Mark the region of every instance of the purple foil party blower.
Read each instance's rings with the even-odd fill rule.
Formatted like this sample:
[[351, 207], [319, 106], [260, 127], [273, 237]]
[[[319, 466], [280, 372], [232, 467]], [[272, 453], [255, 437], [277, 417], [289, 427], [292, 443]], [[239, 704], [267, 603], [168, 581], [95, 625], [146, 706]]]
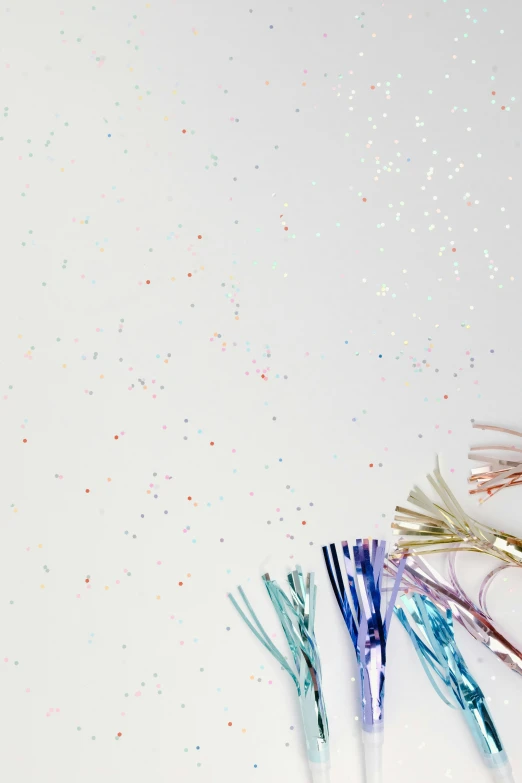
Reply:
[[393, 585], [387, 590], [382, 589], [382, 581], [385, 576], [384, 567], [387, 553], [386, 542], [369, 539], [357, 539], [351, 554], [348, 541], [341, 542], [348, 590], [347, 590], [335, 545], [323, 546], [323, 552], [333, 591], [354, 646], [359, 667], [361, 695], [362, 729], [366, 776], [366, 783], [382, 783], [382, 747], [383, 743], [386, 646], [389, 629], [405, 563], [401, 560], [393, 577]]

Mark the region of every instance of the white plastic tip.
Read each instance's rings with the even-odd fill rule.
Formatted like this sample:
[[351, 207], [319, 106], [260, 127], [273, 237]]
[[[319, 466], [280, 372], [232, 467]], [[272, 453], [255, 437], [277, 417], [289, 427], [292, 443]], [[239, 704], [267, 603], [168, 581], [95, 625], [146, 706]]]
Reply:
[[362, 730], [362, 739], [364, 752], [365, 768], [365, 779], [366, 783], [382, 783], [383, 777], [383, 755], [382, 750], [384, 738], [383, 732], [367, 732]]
[[515, 783], [515, 781], [511, 767], [510, 763], [509, 762], [499, 767], [495, 767], [490, 769], [491, 780], [497, 783]]
[[330, 765], [325, 763], [319, 763], [310, 761], [309, 764], [311, 770], [312, 778], [312, 783], [330, 783]]

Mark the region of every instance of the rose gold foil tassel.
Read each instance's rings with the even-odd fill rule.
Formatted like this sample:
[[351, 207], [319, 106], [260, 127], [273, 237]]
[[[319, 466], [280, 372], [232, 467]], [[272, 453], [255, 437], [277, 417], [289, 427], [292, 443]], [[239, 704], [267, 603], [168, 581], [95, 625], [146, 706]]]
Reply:
[[[488, 460], [487, 464], [471, 470], [471, 474], [468, 480], [470, 484], [476, 485], [469, 490], [469, 494], [480, 494], [485, 495], [478, 500], [482, 503], [504, 488], [522, 484], [522, 457], [517, 459], [505, 460], [487, 456], [487, 452], [505, 451], [515, 455], [522, 454], [522, 446], [493, 443], [488, 445], [471, 446], [468, 456], [470, 460]], [[485, 431], [491, 431], [522, 438], [522, 433], [512, 429], [477, 423], [473, 423], [473, 428]]]

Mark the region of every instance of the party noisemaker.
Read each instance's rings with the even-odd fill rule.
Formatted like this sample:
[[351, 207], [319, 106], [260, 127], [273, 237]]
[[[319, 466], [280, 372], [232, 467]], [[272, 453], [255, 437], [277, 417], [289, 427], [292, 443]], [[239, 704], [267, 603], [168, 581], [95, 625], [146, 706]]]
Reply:
[[241, 585], [238, 589], [250, 619], [230, 593], [229, 598], [244, 621], [257, 638], [291, 677], [296, 687], [300, 705], [308, 758], [313, 783], [329, 783], [330, 756], [328, 723], [323, 695], [319, 653], [315, 636], [316, 587], [313, 573], [308, 573], [305, 580], [301, 569], [298, 565], [295, 571], [289, 574], [290, 600], [282, 588], [265, 573], [263, 579], [273, 606], [276, 612], [292, 655], [294, 667], [290, 666], [286, 659], [273, 643], [258, 619]]
[[384, 566], [386, 555], [386, 542], [367, 539], [358, 539], [351, 552], [347, 540], [341, 543], [347, 587], [335, 545], [323, 546], [324, 558], [334, 593], [355, 650], [360, 676], [361, 721], [366, 773], [366, 783], [382, 783], [382, 754], [384, 719], [384, 700], [387, 639], [395, 601], [398, 593], [405, 562], [399, 562], [389, 590], [383, 590]]
[[402, 606], [396, 607], [395, 612], [412, 641], [424, 669], [437, 693], [446, 704], [455, 709], [460, 709], [468, 725], [484, 763], [490, 772], [491, 778], [494, 782], [514, 783], [511, 767], [486, 702], [484, 694], [470, 672], [465, 661], [456, 644], [451, 609], [441, 612], [427, 596], [415, 593], [401, 597]]

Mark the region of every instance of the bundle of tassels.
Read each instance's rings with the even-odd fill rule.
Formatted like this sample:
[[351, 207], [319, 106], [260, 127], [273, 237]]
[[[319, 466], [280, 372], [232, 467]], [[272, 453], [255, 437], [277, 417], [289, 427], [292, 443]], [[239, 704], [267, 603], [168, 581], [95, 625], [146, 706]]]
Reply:
[[[469, 491], [470, 495], [479, 493], [486, 496], [479, 499], [481, 503], [493, 496], [502, 489], [522, 484], [522, 455], [522, 447], [515, 445], [494, 443], [487, 445], [471, 446], [468, 456], [470, 460], [481, 461], [487, 460], [487, 464], [472, 469], [469, 482], [474, 485]], [[495, 432], [522, 438], [522, 433], [515, 430], [492, 425], [479, 424], [474, 422], [472, 426], [476, 429]], [[508, 452], [514, 457], [509, 460], [503, 460], [496, 457], [487, 456], [487, 452], [497, 452], [500, 451]]]
[[386, 556], [386, 541], [358, 539], [351, 553], [349, 543], [344, 540], [341, 545], [348, 590], [346, 587], [335, 544], [323, 547], [324, 558], [334, 593], [355, 650], [360, 676], [361, 721], [366, 773], [366, 783], [382, 783], [382, 754], [384, 719], [384, 703], [387, 639], [395, 602], [400, 586], [402, 572], [405, 566], [405, 560], [397, 565], [390, 591], [385, 591], [382, 586]]
[[271, 640], [258, 619], [242, 588], [238, 590], [251, 619], [245, 613], [230, 593], [229, 598], [251, 631], [291, 677], [296, 687], [300, 705], [308, 757], [313, 783], [329, 783], [330, 750], [328, 725], [322, 687], [320, 659], [315, 634], [316, 587], [313, 573], [308, 573], [305, 581], [301, 568], [297, 566], [296, 570], [288, 576], [291, 600], [276, 582], [270, 579], [269, 573], [262, 577], [281, 625], [293, 658], [294, 669]]
[[442, 476], [437, 459], [437, 464], [432, 476], [426, 477], [440, 498], [440, 503], [433, 503], [420, 488], [414, 487], [409, 496], [408, 500], [427, 514], [398, 506], [392, 527], [395, 533], [403, 537], [397, 543], [396, 550], [401, 556], [413, 552], [421, 554], [469, 550], [492, 555], [507, 565], [522, 566], [522, 539], [476, 521], [463, 510]]
[[448, 706], [461, 710], [478, 748], [483, 761], [489, 770], [493, 781], [502, 781], [506, 783], [514, 783], [511, 767], [489, 710], [483, 693], [470, 671], [455, 641], [451, 609], [441, 612], [433, 602], [424, 595], [414, 593], [401, 598], [402, 607], [395, 607], [395, 612], [413, 643], [425, 671], [437, 693]]
[[[522, 567], [522, 540], [472, 519], [462, 508], [444, 480], [437, 465], [433, 476], [428, 476], [428, 480], [439, 496], [440, 502], [435, 504], [416, 486], [409, 495], [409, 501], [427, 513], [397, 506], [395, 521], [392, 525], [395, 533], [400, 535], [392, 559], [387, 562], [387, 570], [391, 573], [396, 573], [398, 560], [407, 560], [404, 575], [405, 586], [429, 596], [442, 610], [451, 609], [455, 619], [513, 670], [522, 675], [522, 652], [504, 636], [489, 613], [487, 607], [487, 593], [495, 577], [507, 567]], [[459, 581], [456, 570], [456, 556], [458, 551], [474, 551], [494, 557], [501, 563], [487, 574], [480, 587], [477, 605], [465, 591]], [[448, 553], [449, 581], [442, 577], [423, 557], [435, 553]]]

